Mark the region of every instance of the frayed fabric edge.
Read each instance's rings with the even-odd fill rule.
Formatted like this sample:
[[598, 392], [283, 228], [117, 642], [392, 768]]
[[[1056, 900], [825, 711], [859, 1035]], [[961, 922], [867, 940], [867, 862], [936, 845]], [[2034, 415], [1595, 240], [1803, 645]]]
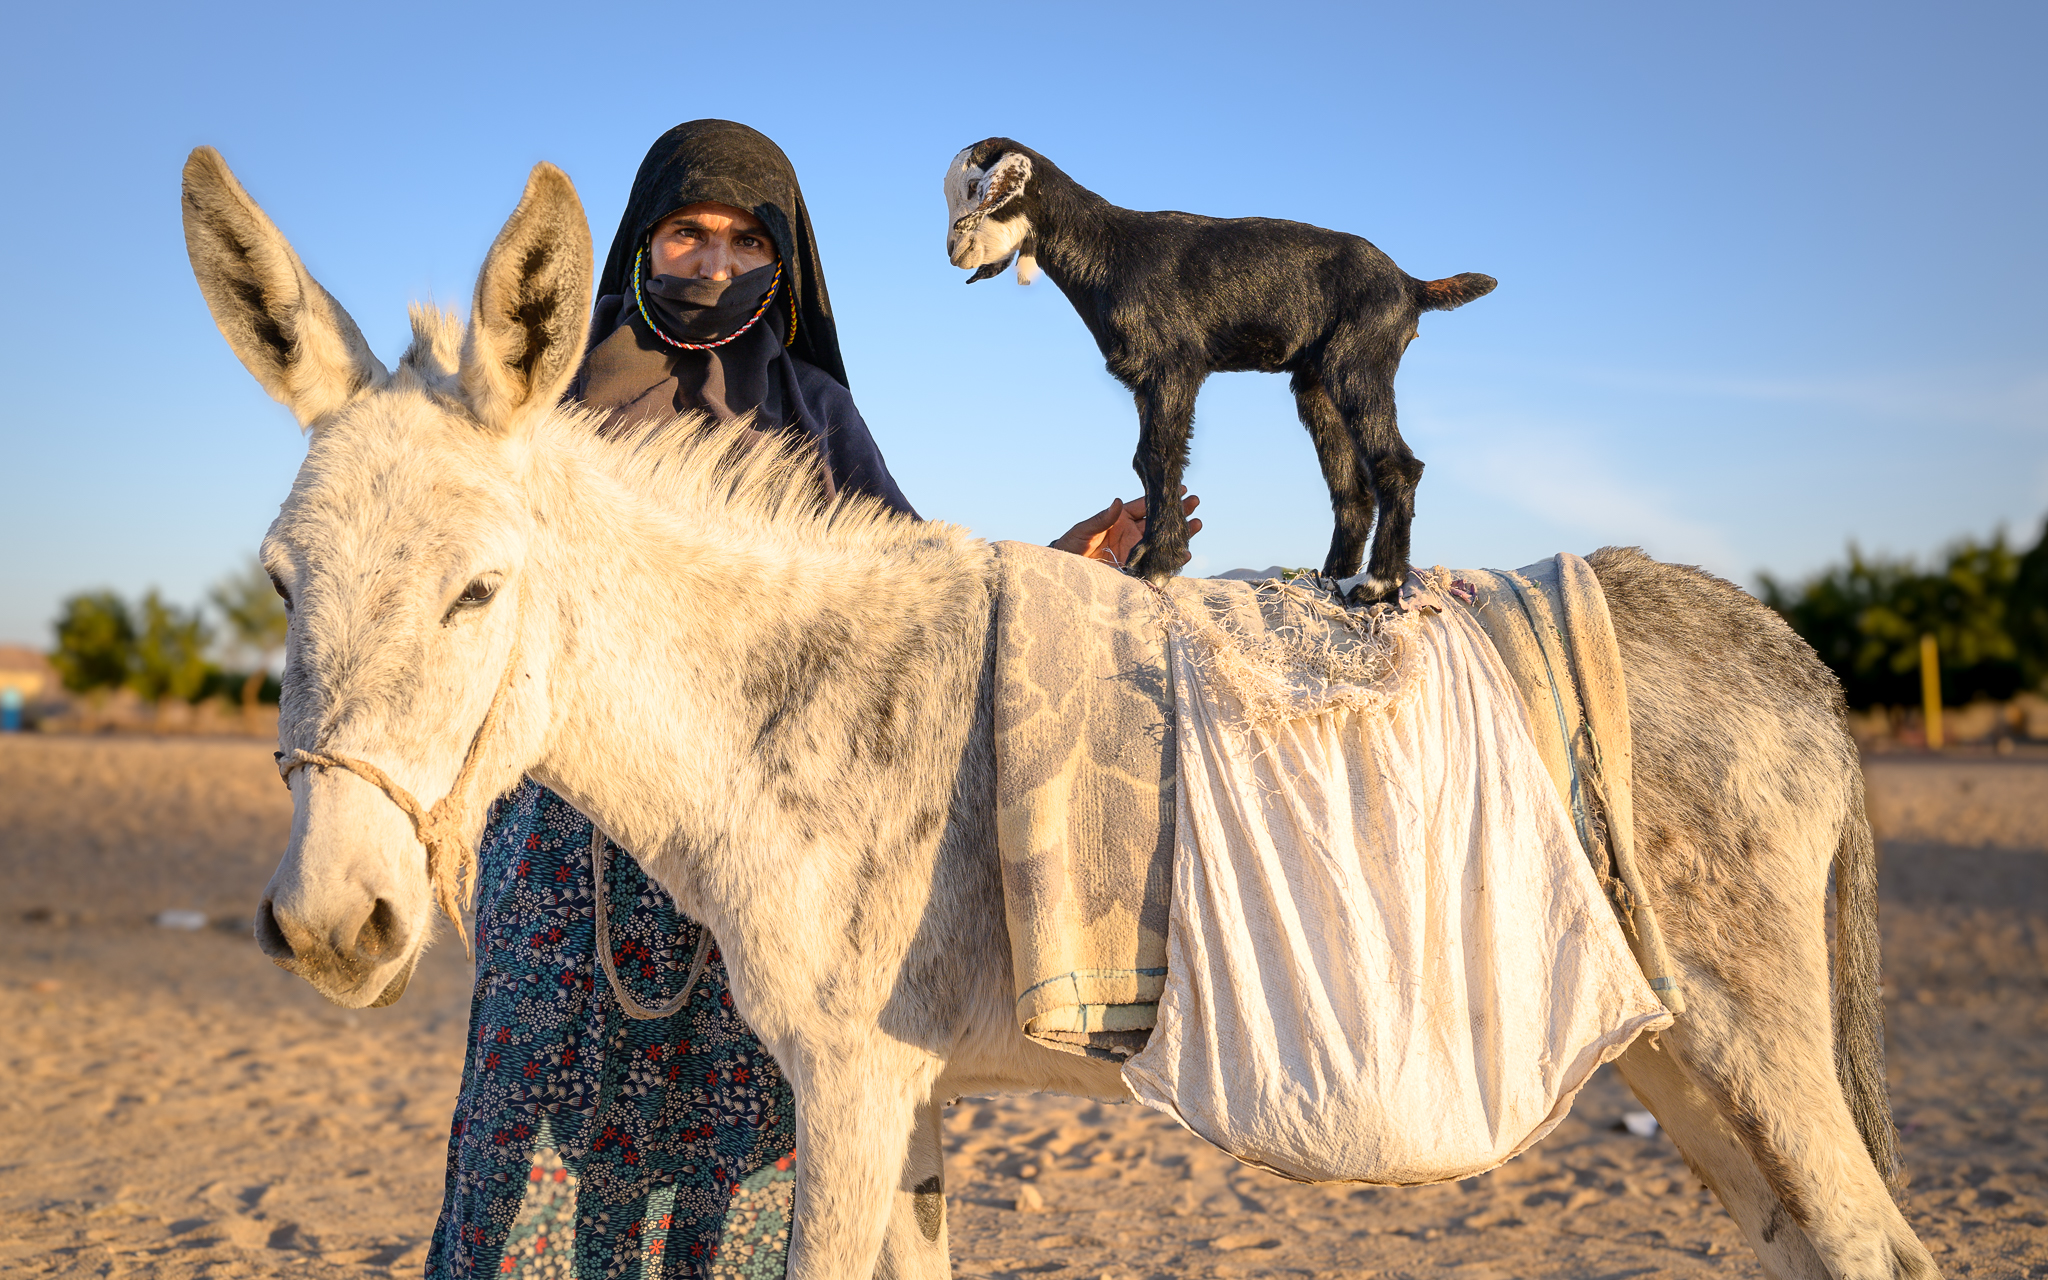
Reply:
[[1258, 602], [1291, 605], [1356, 642], [1336, 643], [1329, 632], [1313, 637], [1292, 626], [1249, 633], [1226, 622], [1198, 596], [1190, 602], [1187, 591], [1162, 592], [1162, 614], [1170, 638], [1179, 644], [1206, 687], [1228, 692], [1240, 705], [1234, 716], [1246, 729], [1270, 731], [1286, 723], [1314, 718], [1338, 711], [1367, 712], [1396, 710], [1413, 692], [1420, 663], [1411, 636], [1421, 618], [1384, 608], [1362, 611], [1348, 609], [1321, 594], [1288, 581], [1268, 580], [1251, 585]]

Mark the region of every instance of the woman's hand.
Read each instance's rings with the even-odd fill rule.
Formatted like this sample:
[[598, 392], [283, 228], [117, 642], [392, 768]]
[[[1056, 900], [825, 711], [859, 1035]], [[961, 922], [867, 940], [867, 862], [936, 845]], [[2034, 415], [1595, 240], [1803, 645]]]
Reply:
[[[1077, 524], [1050, 545], [1054, 548], [1121, 567], [1125, 564], [1131, 549], [1142, 539], [1145, 529], [1146, 501], [1142, 496], [1131, 501], [1115, 500], [1109, 507]], [[1199, 496], [1183, 496], [1181, 505], [1184, 516], [1192, 513], [1200, 502]], [[1202, 521], [1198, 518], [1187, 521], [1187, 531], [1190, 538], [1202, 528]], [[1181, 485], [1178, 493], [1186, 495], [1186, 485]]]

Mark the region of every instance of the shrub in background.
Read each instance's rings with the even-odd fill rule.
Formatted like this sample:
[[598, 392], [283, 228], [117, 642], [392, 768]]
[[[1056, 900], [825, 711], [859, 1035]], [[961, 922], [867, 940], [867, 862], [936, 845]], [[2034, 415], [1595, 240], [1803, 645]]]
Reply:
[[132, 618], [124, 601], [112, 590], [77, 594], [65, 600], [62, 613], [55, 624], [56, 647], [48, 657], [66, 689], [98, 700], [127, 682], [136, 637]]
[[2048, 527], [2041, 542], [2023, 556], [2009, 547], [2002, 532], [1983, 543], [1967, 539], [1951, 547], [1936, 566], [1923, 572], [1911, 559], [1865, 558], [1852, 543], [1847, 564], [1832, 567], [1794, 587], [1760, 574], [1761, 597], [1807, 640], [1842, 681], [1849, 706], [1914, 705], [1920, 700], [1919, 645], [1922, 634], [1932, 634], [1940, 647], [1943, 701], [1958, 706], [1982, 697], [2004, 700], [2024, 689], [2038, 689], [2048, 677]]
[[2035, 546], [2019, 562], [2011, 594], [2008, 628], [2015, 645], [2025, 688], [2048, 691], [2048, 522], [2044, 522], [2042, 533]]
[[154, 588], [144, 598], [127, 683], [137, 694], [160, 709], [170, 700], [196, 701], [202, 694], [213, 666], [205, 656], [212, 634], [197, 609], [186, 611], [165, 603]]
[[278, 695], [270, 691], [278, 683], [267, 673], [274, 655], [284, 647], [289, 620], [283, 603], [267, 571], [253, 556], [239, 573], [226, 577], [211, 590], [210, 599], [225, 618], [233, 645], [252, 660], [252, 669], [244, 676], [238, 694], [246, 714], [260, 700], [275, 703]]

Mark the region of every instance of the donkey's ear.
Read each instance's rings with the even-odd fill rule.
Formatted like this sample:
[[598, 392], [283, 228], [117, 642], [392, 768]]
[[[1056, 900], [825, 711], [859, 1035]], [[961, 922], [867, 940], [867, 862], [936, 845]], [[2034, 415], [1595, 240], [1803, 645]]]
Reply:
[[593, 274], [591, 238], [584, 210], [569, 177], [553, 165], [541, 163], [532, 170], [522, 199], [492, 246], [477, 281], [469, 329], [461, 357], [460, 382], [473, 412], [486, 427], [502, 432], [512, 430], [532, 413], [552, 408], [576, 372], [585, 345]]
[[191, 152], [183, 171], [183, 222], [190, 263], [217, 325], [241, 361], [270, 395], [288, 407], [301, 424], [308, 427], [388, 377], [350, 317], [309, 274], [281, 233], [238, 183], [217, 151], [203, 146]]

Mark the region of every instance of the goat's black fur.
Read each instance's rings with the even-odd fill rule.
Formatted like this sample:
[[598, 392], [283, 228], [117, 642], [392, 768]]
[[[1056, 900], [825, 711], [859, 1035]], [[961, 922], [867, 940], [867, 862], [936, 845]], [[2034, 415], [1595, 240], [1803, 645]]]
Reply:
[[[1113, 374], [1135, 397], [1142, 426], [1134, 466], [1144, 483], [1149, 529], [1130, 563], [1155, 581], [1175, 574], [1188, 560], [1186, 527], [1176, 494], [1186, 464], [1196, 395], [1210, 372], [1251, 370], [1288, 373], [1301, 420], [1312, 437], [1331, 496], [1336, 525], [1323, 572], [1332, 578], [1357, 575], [1378, 512], [1365, 595], [1379, 597], [1397, 588], [1407, 569], [1415, 490], [1423, 468], [1398, 431], [1392, 384], [1421, 312], [1455, 308], [1494, 289], [1495, 279], [1475, 272], [1430, 282], [1413, 279], [1361, 237], [1294, 222], [1263, 218], [1220, 219], [1177, 212], [1142, 212], [1117, 207], [1084, 188], [1043, 156], [1007, 138], [990, 138], [961, 153], [947, 182], [980, 205], [965, 213], [956, 205], [947, 247], [955, 265], [980, 266], [970, 282], [999, 273], [1017, 253], [1036, 260], [1082, 316]], [[977, 240], [1014, 251], [994, 261], [975, 262]], [[1008, 156], [1028, 159], [1028, 179], [1014, 160], [1002, 176], [980, 177]]]

